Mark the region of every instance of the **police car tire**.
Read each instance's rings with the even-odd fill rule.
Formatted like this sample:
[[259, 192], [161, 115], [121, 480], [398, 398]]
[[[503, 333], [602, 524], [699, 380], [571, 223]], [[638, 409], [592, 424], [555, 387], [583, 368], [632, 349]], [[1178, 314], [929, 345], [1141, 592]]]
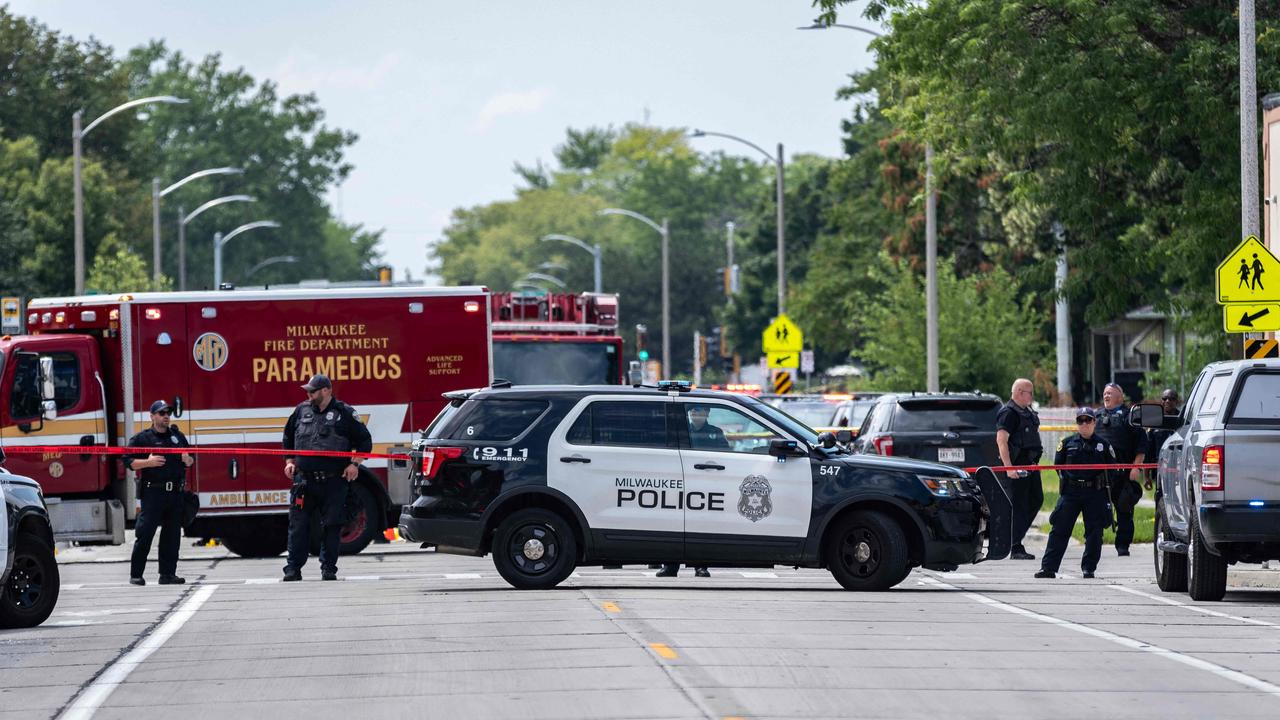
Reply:
[[43, 538], [30, 532], [19, 532], [15, 538], [14, 559], [9, 578], [0, 591], [0, 628], [26, 628], [38, 626], [47, 619], [55, 607], [59, 593], [60, 577], [53, 550]]
[[1209, 552], [1201, 534], [1197, 515], [1193, 508], [1191, 516], [1188, 549], [1188, 591], [1191, 598], [1198, 601], [1221, 601], [1225, 595], [1227, 580], [1227, 563], [1225, 559]]
[[538, 508], [527, 508], [515, 512], [498, 526], [491, 548], [497, 572], [516, 589], [551, 589], [570, 576], [576, 567], [577, 557], [576, 539], [569, 523], [556, 512]]
[[1153, 553], [1155, 574], [1158, 587], [1165, 592], [1183, 592], [1187, 590], [1188, 559], [1186, 554], [1172, 552], [1159, 549], [1159, 541], [1166, 539], [1166, 530], [1168, 526], [1165, 516], [1165, 505], [1162, 497], [1157, 503], [1154, 520], [1155, 526], [1154, 530], [1155, 544]]
[[877, 511], [863, 510], [854, 512], [839, 520], [828, 536], [825, 556], [828, 568], [836, 580], [847, 590], [864, 591], [879, 591], [886, 590], [901, 582], [910, 572], [907, 540], [901, 527], [891, 518]]

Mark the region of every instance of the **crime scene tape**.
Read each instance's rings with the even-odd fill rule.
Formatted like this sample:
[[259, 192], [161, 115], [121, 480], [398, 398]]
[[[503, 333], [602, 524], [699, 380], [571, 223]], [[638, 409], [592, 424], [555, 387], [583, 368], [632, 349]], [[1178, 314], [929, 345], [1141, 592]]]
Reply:
[[61, 445], [47, 445], [45, 446], [7, 446], [2, 448], [6, 455], [57, 453], [69, 455], [145, 456], [151, 454], [234, 455], [277, 456], [299, 457], [303, 456], [316, 457], [326, 457], [388, 459], [408, 460], [412, 457], [406, 454], [372, 453], [306, 450], [288, 450], [277, 448], [213, 447], [187, 447], [183, 448], [161, 447], [150, 448], [140, 447]]
[[974, 473], [982, 467], [986, 467], [995, 472], [1006, 472], [1012, 470], [1038, 471], [1047, 470], [1109, 470], [1140, 469], [1155, 469], [1159, 466], [1155, 463], [1130, 463], [1128, 464], [1085, 464], [1063, 465], [1032, 465], [1010, 466], [980, 466], [963, 468], [965, 472]]

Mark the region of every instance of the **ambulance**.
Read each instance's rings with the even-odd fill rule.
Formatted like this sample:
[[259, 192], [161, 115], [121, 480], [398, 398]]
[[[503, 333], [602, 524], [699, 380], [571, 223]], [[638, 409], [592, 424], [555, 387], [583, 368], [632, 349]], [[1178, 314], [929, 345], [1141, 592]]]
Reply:
[[[416, 431], [426, 427], [445, 404], [442, 393], [461, 387], [487, 386], [493, 380], [489, 291], [481, 286], [445, 288], [391, 287], [159, 293], [38, 299], [27, 303], [25, 335], [0, 337], [0, 444], [8, 450], [8, 469], [41, 483], [57, 539], [120, 543], [137, 510], [136, 484], [118, 456], [88, 449], [122, 445], [150, 423], [148, 407], [160, 398], [174, 405], [174, 421], [197, 448], [221, 448], [219, 454], [197, 454], [186, 487], [199, 496], [200, 508], [186, 535], [219, 539], [232, 552], [249, 557], [275, 556], [285, 549], [289, 487], [281, 457], [259, 451], [279, 448], [286, 419], [305, 395], [299, 387], [317, 372], [332, 378], [336, 397], [353, 406], [373, 437], [375, 454], [408, 450]], [[366, 461], [349, 497], [348, 522], [342, 533], [343, 553], [357, 552], [398, 520], [400, 506], [412, 501], [407, 461], [385, 458]], [[62, 448], [24, 453], [23, 447]]]

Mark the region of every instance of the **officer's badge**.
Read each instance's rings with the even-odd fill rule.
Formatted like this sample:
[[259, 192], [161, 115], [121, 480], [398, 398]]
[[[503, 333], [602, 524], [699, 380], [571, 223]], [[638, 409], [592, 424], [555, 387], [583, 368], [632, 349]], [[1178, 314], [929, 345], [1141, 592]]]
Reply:
[[1096, 447], [1098, 452], [1100, 452], [1100, 453], [1104, 451], [1104, 446], [1100, 443], [1098, 443]]
[[332, 421], [334, 418], [334, 413], [332, 410], [326, 413], [326, 418], [324, 418], [328, 421]]
[[176, 435], [172, 435], [171, 438], [171, 442], [174, 444], [178, 444], [178, 439]]
[[755, 523], [769, 516], [772, 510], [771, 493], [771, 486], [766, 477], [759, 475], [751, 475], [746, 477], [740, 485], [740, 499], [738, 505], [738, 512], [744, 517]]
[[1058, 452], [1062, 451], [1065, 445], [1065, 442], [1066, 438], [1062, 438], [1059, 442], [1056, 449]]

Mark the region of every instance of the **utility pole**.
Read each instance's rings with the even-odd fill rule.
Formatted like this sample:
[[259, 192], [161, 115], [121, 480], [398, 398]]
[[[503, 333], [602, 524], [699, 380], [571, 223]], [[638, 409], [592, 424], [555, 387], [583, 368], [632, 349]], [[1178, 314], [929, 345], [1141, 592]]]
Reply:
[[1255, 11], [1254, 0], [1239, 0], [1239, 53], [1240, 111], [1241, 211], [1243, 237], [1260, 236], [1260, 225], [1257, 102], [1255, 27]]
[[926, 144], [926, 339], [927, 379], [927, 391], [936, 393], [940, 391], [939, 365], [937, 259], [936, 193], [934, 188], [933, 153], [932, 143]]

